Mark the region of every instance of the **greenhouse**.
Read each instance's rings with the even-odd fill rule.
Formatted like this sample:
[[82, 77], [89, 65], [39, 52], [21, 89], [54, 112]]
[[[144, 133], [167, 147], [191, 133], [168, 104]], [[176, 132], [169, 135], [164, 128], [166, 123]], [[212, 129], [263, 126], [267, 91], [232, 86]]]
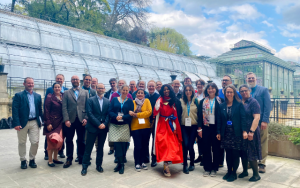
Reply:
[[249, 72], [254, 72], [257, 76], [257, 84], [272, 89], [273, 98], [280, 97], [282, 91], [284, 96], [289, 97], [291, 93], [294, 90], [293, 85], [293, 81], [294, 77], [293, 75], [295, 70], [290, 63], [286, 62], [275, 56], [273, 51], [262, 45], [252, 41], [242, 40], [236, 44], [230, 49], [232, 50], [221, 55], [216, 58], [209, 60], [217, 66], [217, 76], [221, 77], [224, 75], [230, 75], [233, 79], [234, 84], [238, 86], [245, 83], [246, 74]]
[[0, 11], [0, 54], [2, 61], [5, 66], [4, 72], [8, 73], [8, 85], [12, 87], [17, 84], [14, 78], [19, 78], [32, 77], [36, 80], [42, 80], [39, 87], [44, 87], [42, 82], [47, 82], [54, 79], [56, 74], [65, 74], [65, 81], [70, 81], [72, 75], [90, 74], [101, 82], [107, 85], [110, 78], [125, 79], [128, 84], [130, 80], [148, 80], [162, 81], [162, 83], [171, 83], [170, 75], [174, 73], [181, 82], [186, 76], [191, 77], [193, 82], [200, 78], [206, 81], [212, 80], [219, 86], [221, 86], [221, 79], [216, 76], [216, 67], [207, 62], [161, 51], [143, 46], [107, 37], [93, 33], [33, 18], [4, 11]]

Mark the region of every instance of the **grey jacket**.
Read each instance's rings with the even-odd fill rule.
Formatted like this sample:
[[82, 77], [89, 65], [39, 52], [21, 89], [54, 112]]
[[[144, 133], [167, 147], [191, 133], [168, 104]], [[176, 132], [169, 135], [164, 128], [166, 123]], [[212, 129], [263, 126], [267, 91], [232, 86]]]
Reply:
[[257, 85], [256, 89], [252, 97], [256, 99], [260, 105], [261, 113], [259, 124], [260, 125], [262, 121], [263, 122], [269, 123], [269, 119], [271, 108], [271, 102], [269, 93], [267, 88], [262, 86]]
[[88, 91], [85, 90], [80, 88], [77, 101], [76, 100], [75, 94], [73, 89], [68, 89], [70, 90], [65, 91], [63, 98], [62, 107], [64, 123], [65, 121], [69, 121], [72, 123], [75, 121], [76, 117], [76, 115], [81, 122], [84, 120], [82, 119], [88, 119], [85, 108], [86, 106], [87, 99], [89, 98], [89, 94]]

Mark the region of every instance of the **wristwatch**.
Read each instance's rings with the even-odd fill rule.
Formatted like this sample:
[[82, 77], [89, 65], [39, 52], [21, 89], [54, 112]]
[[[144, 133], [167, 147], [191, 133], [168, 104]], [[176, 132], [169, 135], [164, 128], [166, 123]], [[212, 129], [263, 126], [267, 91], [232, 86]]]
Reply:
[[250, 128], [249, 132], [252, 133], [256, 132], [254, 130], [253, 132]]
[[199, 130], [197, 130], [197, 132], [201, 132], [203, 130], [201, 129]]

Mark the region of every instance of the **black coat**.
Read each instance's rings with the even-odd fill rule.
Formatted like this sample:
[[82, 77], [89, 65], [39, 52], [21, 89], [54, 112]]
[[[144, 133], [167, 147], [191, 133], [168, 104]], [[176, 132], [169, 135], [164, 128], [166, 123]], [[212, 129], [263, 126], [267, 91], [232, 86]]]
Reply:
[[[104, 130], [104, 131], [108, 131], [109, 119], [109, 107], [110, 103], [108, 99], [104, 97], [103, 96], [103, 101], [102, 110], [101, 110], [99, 102], [97, 96], [93, 96], [87, 100], [86, 106], [86, 110], [88, 118], [87, 124], [86, 126], [86, 130], [92, 133], [97, 133]], [[102, 125], [102, 122], [105, 126], [105, 129], [102, 130], [98, 128], [101, 123]]]
[[[25, 127], [28, 122], [30, 110], [29, 106], [29, 102], [26, 91], [25, 90], [22, 92], [16, 93], [13, 99], [12, 107], [13, 127], [20, 126], [23, 128]], [[41, 127], [41, 123], [40, 118], [41, 118], [43, 122], [42, 104], [41, 95], [38, 94], [34, 92], [33, 91], [34, 99], [36, 114], [37, 122], [39, 127]]]
[[[231, 119], [233, 126], [235, 134], [235, 136], [243, 136], [243, 131], [247, 131], [246, 119], [246, 115], [244, 106], [242, 103], [235, 100], [234, 100], [232, 105], [231, 114]], [[218, 127], [218, 131], [217, 129], [218, 134], [221, 134], [221, 139], [224, 138], [225, 133], [225, 129], [227, 125], [228, 118], [227, 117], [227, 103], [225, 102], [220, 105], [221, 113], [221, 123]]]

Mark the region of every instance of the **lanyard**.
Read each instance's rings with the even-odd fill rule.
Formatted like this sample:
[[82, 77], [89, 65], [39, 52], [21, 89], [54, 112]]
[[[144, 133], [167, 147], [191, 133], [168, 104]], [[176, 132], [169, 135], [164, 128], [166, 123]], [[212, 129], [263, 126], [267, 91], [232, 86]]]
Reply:
[[123, 106], [127, 99], [127, 96], [123, 102], [122, 103], [122, 99], [120, 95], [121, 110], [122, 110]]
[[[88, 91], [90, 95], [90, 87], [88, 90]], [[82, 89], [85, 89], [86, 90], [83, 86], [82, 85]]]
[[187, 106], [188, 115], [189, 117], [190, 109], [191, 102], [189, 102], [188, 101]]
[[121, 95], [119, 91], [118, 90], [117, 92], [119, 95], [120, 97]]
[[213, 103], [212, 104], [210, 99], [210, 103], [211, 115], [213, 112], [213, 108], [215, 100], [216, 99], [213, 99]]

